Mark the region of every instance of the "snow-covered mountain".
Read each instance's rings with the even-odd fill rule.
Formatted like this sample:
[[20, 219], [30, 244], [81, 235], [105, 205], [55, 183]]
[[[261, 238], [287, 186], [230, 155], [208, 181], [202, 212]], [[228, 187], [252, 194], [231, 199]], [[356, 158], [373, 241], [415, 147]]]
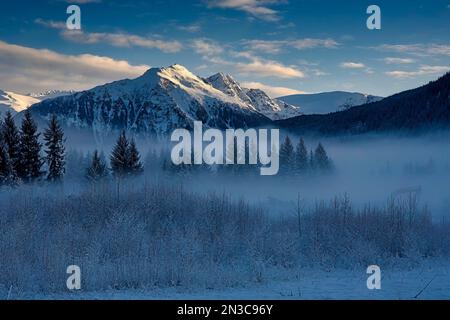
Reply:
[[221, 73], [218, 73], [204, 80], [217, 89], [232, 97], [240, 99], [251, 108], [273, 120], [279, 120], [301, 115], [300, 109], [279, 100], [270, 98], [266, 93], [258, 89], [252, 89], [242, 88], [238, 82], [236, 81], [229, 75]]
[[395, 94], [379, 101], [346, 109], [341, 111], [324, 115], [304, 115], [279, 121], [278, 125], [298, 134], [324, 134], [328, 135], [345, 134], [361, 134], [369, 132], [385, 132], [389, 131], [396, 132], [402, 131], [409, 132], [423, 132], [433, 130], [450, 130], [450, 71], [438, 79], [420, 87]]
[[93, 128], [95, 132], [106, 132], [117, 129], [124, 129], [156, 134], [166, 134], [177, 128], [192, 128], [195, 120], [201, 121], [207, 126], [223, 129], [228, 128], [244, 128], [269, 123], [271, 119], [283, 119], [290, 114], [299, 114], [298, 109], [281, 102], [269, 98], [266, 94], [259, 90], [251, 90], [242, 88], [231, 76], [220, 74], [204, 79], [195, 75], [181, 65], [176, 64], [165, 68], [152, 68], [143, 75], [133, 80], [122, 80], [96, 87], [90, 90], [41, 102], [32, 107], [32, 112], [47, 119], [51, 114], [55, 114], [67, 125], [77, 127]]
[[65, 90], [50, 90], [48, 91], [36, 93], [29, 93], [28, 96], [38, 99], [41, 101], [54, 98], [68, 95], [73, 94], [76, 92], [72, 90], [67, 91]]
[[0, 115], [8, 111], [14, 114], [25, 110], [32, 105], [36, 103], [40, 102], [40, 100], [33, 97], [12, 92], [7, 92], [0, 90]]
[[60, 91], [56, 90], [48, 91], [43, 93], [35, 94], [21, 94], [13, 92], [0, 90], [0, 116], [7, 111], [9, 111], [14, 114], [21, 112], [27, 109], [34, 104], [38, 103], [45, 100], [66, 95], [74, 93], [71, 91]]
[[341, 111], [352, 107], [382, 100], [382, 97], [368, 95], [360, 93], [337, 91], [328, 92], [313, 94], [300, 94], [287, 96], [278, 98], [280, 100], [299, 108], [303, 114], [327, 114], [332, 112]]

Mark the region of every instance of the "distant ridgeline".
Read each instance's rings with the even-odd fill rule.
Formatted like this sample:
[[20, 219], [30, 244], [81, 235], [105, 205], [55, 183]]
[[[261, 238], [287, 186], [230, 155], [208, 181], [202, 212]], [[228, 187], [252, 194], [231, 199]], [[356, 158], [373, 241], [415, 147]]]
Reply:
[[298, 133], [339, 134], [354, 134], [370, 132], [401, 131], [399, 130], [415, 131], [433, 129], [446, 129], [450, 127], [450, 72], [439, 79], [421, 87], [396, 94], [377, 102], [351, 108], [347, 110], [324, 115], [305, 115], [277, 121], [278, 125]]

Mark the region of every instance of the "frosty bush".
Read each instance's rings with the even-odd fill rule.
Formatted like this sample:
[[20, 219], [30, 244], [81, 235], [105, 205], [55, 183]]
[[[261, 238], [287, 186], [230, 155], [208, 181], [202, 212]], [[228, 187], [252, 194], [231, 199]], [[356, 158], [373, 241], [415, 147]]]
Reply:
[[26, 185], [0, 194], [0, 284], [5, 288], [13, 287], [16, 292], [38, 291], [47, 293], [66, 290], [66, 267], [73, 264], [82, 267], [82, 290], [95, 290], [181, 286], [203, 288], [236, 286], [273, 279], [273, 274], [295, 275], [300, 267], [309, 265], [331, 268], [339, 267], [350, 268], [376, 263], [384, 266], [397, 260], [413, 262], [423, 258], [449, 254], [450, 226], [445, 223], [433, 224], [427, 210], [419, 207], [414, 198], [401, 201], [391, 200], [382, 208], [367, 207], [360, 209], [353, 208], [348, 197], [338, 197], [329, 202], [319, 202], [313, 207], [302, 211], [300, 217], [288, 212], [284, 215], [273, 215], [242, 200], [234, 200], [224, 194], [196, 194], [179, 187], [141, 180], [126, 180], [120, 199], [116, 194], [114, 182], [106, 182], [68, 196], [58, 187], [39, 188]]

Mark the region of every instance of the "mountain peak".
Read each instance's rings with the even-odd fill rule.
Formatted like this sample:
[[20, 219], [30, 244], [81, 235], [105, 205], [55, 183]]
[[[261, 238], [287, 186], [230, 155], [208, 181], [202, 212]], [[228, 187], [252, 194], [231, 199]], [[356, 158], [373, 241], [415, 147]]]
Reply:
[[230, 75], [222, 72], [219, 72], [207, 78], [206, 81], [209, 83], [214, 83], [219, 84], [217, 83], [230, 84], [238, 84], [236, 80]]
[[247, 102], [249, 102], [243, 90], [238, 82], [233, 79], [230, 75], [219, 72], [205, 79], [205, 81], [216, 89], [232, 97], [237, 97]]
[[189, 70], [184, 66], [180, 64], [174, 63], [176, 64], [173, 64], [167, 67], [167, 69], [173, 69], [179, 71], [188, 71], [189, 73]]
[[185, 67], [179, 64], [174, 64], [167, 67], [156, 68], [152, 68], [145, 72], [142, 78], [148, 81], [150, 78], [152, 83], [157, 82], [162, 79], [167, 80], [177, 85], [183, 84], [187, 84], [190, 82], [195, 82], [197, 83], [203, 81], [191, 72]]

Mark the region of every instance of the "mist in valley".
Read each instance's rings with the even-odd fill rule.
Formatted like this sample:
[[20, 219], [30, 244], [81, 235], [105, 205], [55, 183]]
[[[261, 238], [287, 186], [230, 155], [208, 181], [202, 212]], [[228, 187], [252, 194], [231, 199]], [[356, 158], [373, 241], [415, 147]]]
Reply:
[[[450, 190], [448, 181], [450, 181], [450, 143], [447, 132], [437, 132], [426, 135], [417, 135], [395, 134], [329, 137], [303, 137], [308, 151], [315, 149], [320, 141], [323, 144], [333, 165], [332, 173], [307, 173], [294, 177], [280, 173], [276, 176], [244, 175], [238, 174], [223, 177], [216, 174], [217, 167], [211, 169], [211, 174], [194, 174], [178, 176], [165, 175], [160, 164], [146, 163], [149, 153], [164, 154], [169, 157], [171, 147], [175, 144], [167, 137], [160, 138], [136, 137], [144, 168], [143, 181], [163, 181], [170, 184], [181, 185], [189, 190], [201, 193], [214, 192], [218, 194], [224, 193], [238, 199], [242, 199], [266, 207], [271, 213], [281, 213], [291, 210], [300, 198], [303, 205], [311, 207], [321, 201], [328, 201], [337, 196], [348, 196], [354, 206], [377, 205], [385, 205], [390, 198], [402, 199], [413, 194], [421, 204], [427, 206], [436, 220], [450, 216]], [[107, 162], [118, 134], [111, 134], [105, 137], [94, 136], [89, 133], [77, 131], [70, 134], [67, 140], [67, 146], [69, 157], [66, 184], [69, 191], [71, 182], [75, 190], [83, 179], [83, 165], [87, 167], [89, 161], [88, 156], [95, 150], [100, 150], [104, 155]], [[75, 154], [81, 158], [86, 157], [85, 162], [75, 159], [75, 163], [71, 169], [70, 157]], [[287, 133], [295, 147], [301, 137]], [[285, 140], [286, 133], [280, 135], [280, 144]]]

